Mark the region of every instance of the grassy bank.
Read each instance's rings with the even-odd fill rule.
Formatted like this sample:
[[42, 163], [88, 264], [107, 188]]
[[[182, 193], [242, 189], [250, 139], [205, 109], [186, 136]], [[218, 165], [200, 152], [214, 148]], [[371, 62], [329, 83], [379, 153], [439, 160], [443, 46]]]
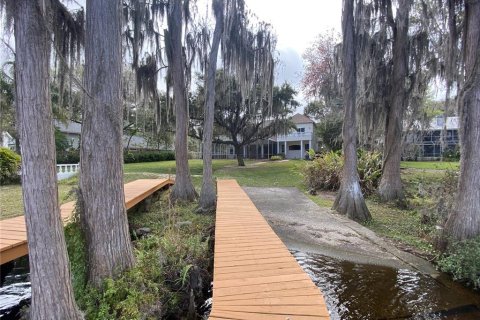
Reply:
[[[85, 246], [79, 229], [74, 223], [66, 227], [66, 236], [68, 249], [72, 266], [73, 282], [77, 302], [86, 315], [86, 319], [158, 319], [183, 318], [187, 316], [191, 303], [189, 290], [193, 290], [195, 303], [199, 307], [207, 297], [211, 278], [211, 265], [212, 253], [209, 242], [214, 217], [194, 214], [195, 204], [175, 206], [170, 205], [167, 192], [163, 193], [147, 212], [129, 213], [129, 221], [136, 260], [136, 266], [124, 274], [118, 279], [105, 281], [103, 290], [99, 291], [84, 285], [86, 281]], [[139, 237], [134, 232], [140, 228], [147, 228], [151, 230], [147, 236]]]
[[[374, 219], [367, 226], [379, 234], [398, 242], [429, 253], [433, 253], [432, 241], [435, 234], [434, 226], [421, 222], [427, 212], [432, 209], [436, 201], [435, 193], [442, 181], [448, 169], [455, 169], [459, 166], [458, 162], [402, 162], [402, 179], [405, 185], [409, 206], [405, 209], [401, 209], [378, 202], [373, 196], [366, 201]], [[304, 160], [278, 161], [247, 161], [247, 167], [238, 167], [235, 160], [213, 160], [214, 175], [218, 178], [227, 179], [236, 179], [242, 186], [273, 187], [297, 187], [306, 193], [301, 170]], [[143, 178], [153, 178], [166, 175], [175, 174], [175, 161], [165, 161], [161, 162], [125, 164], [125, 182]], [[0, 193], [2, 197], [0, 219], [24, 213], [21, 203], [21, 186], [0, 186]], [[77, 177], [59, 182], [60, 198], [62, 202], [70, 200], [68, 196], [69, 190], [77, 184]], [[198, 189], [201, 183], [202, 165], [202, 160], [190, 160], [189, 163], [194, 183]], [[308, 196], [319, 205], [325, 207], [332, 207], [334, 196], [330, 193], [321, 193], [317, 196]]]

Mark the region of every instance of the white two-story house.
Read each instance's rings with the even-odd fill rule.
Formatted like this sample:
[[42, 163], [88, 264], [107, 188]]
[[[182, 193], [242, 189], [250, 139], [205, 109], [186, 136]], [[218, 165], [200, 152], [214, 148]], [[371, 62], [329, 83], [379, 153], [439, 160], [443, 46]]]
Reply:
[[[274, 155], [282, 154], [287, 159], [303, 159], [310, 148], [311, 149], [317, 150], [317, 139], [315, 135], [315, 122], [306, 116], [301, 114], [294, 114], [290, 120], [292, 121], [295, 127], [285, 134], [279, 134], [268, 139], [264, 140], [260, 140], [248, 146], [245, 146], [243, 150], [243, 154], [245, 158], [256, 159], [267, 159]], [[229, 155], [234, 158], [233, 147], [232, 147]]]
[[274, 139], [277, 145], [277, 154], [283, 154], [286, 159], [297, 159], [304, 158], [309, 149], [317, 150], [317, 140], [315, 134], [315, 123], [307, 116], [300, 114], [295, 114], [291, 119], [296, 128], [290, 130], [290, 132], [285, 135], [277, 135]]

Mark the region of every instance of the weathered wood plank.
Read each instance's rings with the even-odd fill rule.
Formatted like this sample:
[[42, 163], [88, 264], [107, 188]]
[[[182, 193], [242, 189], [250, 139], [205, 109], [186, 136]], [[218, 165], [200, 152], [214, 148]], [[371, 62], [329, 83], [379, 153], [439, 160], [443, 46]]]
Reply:
[[[0, 220], [0, 264], [6, 263], [24, 255], [28, 254], [27, 238], [25, 220], [24, 216], [19, 216], [10, 219]], [[125, 184], [125, 205], [127, 209], [132, 208], [140, 202], [157, 191], [174, 183], [171, 179], [139, 179]], [[61, 216], [64, 222], [67, 223], [75, 207], [75, 202], [71, 201], [61, 205], [60, 210]]]
[[210, 319], [297, 319], [301, 320], [310, 319], [329, 319], [329, 314], [322, 295], [320, 291], [301, 268], [283, 243], [274, 232], [247, 195], [234, 180], [220, 180], [217, 185], [218, 196], [217, 203], [214, 260], [213, 305]]

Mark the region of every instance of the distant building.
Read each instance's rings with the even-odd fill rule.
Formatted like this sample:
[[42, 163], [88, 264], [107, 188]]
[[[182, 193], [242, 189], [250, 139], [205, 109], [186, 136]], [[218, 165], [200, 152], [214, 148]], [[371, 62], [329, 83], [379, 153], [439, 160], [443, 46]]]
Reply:
[[444, 120], [443, 116], [439, 116], [432, 119], [428, 127], [423, 127], [420, 123], [415, 123], [411, 131], [406, 138], [406, 145], [404, 154], [404, 158], [423, 160], [439, 160], [447, 150], [453, 151], [457, 149], [459, 145], [459, 117], [446, 117], [446, 142], [444, 150], [442, 147], [441, 139], [444, 126]]
[[[303, 159], [310, 148], [311, 149], [317, 150], [317, 139], [315, 133], [315, 122], [306, 116], [301, 114], [295, 114], [290, 119], [296, 127], [291, 129], [285, 134], [278, 134], [267, 139], [260, 139], [253, 143], [243, 147], [241, 151], [244, 158], [255, 159], [268, 159], [273, 155], [281, 154], [287, 159]], [[237, 156], [233, 145], [213, 143], [213, 158], [233, 159]], [[194, 152], [196, 157], [201, 158], [201, 146], [198, 152]], [[229, 140], [229, 137], [221, 137], [222, 140]]]
[[[55, 127], [66, 136], [70, 144], [71, 148], [78, 149], [80, 145], [81, 128], [81, 124], [71, 121], [67, 121], [66, 123], [58, 121], [55, 121]], [[123, 135], [123, 144], [124, 148], [135, 149], [149, 149], [148, 141], [143, 137], [135, 135], [131, 137], [128, 135]]]
[[72, 121], [62, 122], [56, 120], [54, 124], [57, 129], [65, 135], [72, 149], [78, 149], [80, 145], [81, 125], [81, 124]]
[[277, 145], [277, 153], [282, 154], [288, 159], [301, 159], [305, 157], [305, 153], [310, 149], [317, 150], [317, 140], [315, 134], [315, 123], [307, 116], [300, 114], [295, 114], [290, 120], [295, 124], [295, 128], [290, 130], [286, 135], [277, 134], [273, 139]]
[[17, 151], [16, 148], [16, 141], [8, 132], [4, 131], [3, 133], [2, 131], [2, 144], [1, 146], [9, 149], [13, 151]]

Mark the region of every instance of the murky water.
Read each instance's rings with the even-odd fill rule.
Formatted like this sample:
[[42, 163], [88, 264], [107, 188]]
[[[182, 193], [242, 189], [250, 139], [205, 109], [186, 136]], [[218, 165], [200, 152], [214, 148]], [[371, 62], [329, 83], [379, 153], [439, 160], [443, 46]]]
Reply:
[[404, 269], [397, 269], [380, 266], [354, 263], [338, 260], [318, 254], [309, 254], [297, 251], [292, 251], [293, 255], [322, 291], [332, 318], [345, 320], [350, 319], [422, 319], [426, 320], [447, 319], [469, 320], [480, 319], [480, 294], [469, 290], [458, 284], [451, 281], [444, 275], [436, 279], [418, 272]]
[[28, 257], [23, 257], [13, 261], [13, 268], [6, 268], [2, 265], [2, 273], [5, 272], [6, 274], [4, 281], [0, 289], [0, 319], [4, 320], [17, 319], [19, 318], [19, 313], [22, 307], [30, 303], [31, 293], [31, 289], [29, 279], [29, 274]]
[[[293, 255], [322, 291], [324, 295], [332, 319], [352, 320], [401, 319], [435, 320], [439, 319], [458, 320], [480, 320], [480, 294], [467, 289], [457, 283], [452, 282], [445, 276], [435, 279], [427, 275], [405, 269], [397, 269], [380, 266], [354, 263], [335, 259], [318, 254], [312, 254], [292, 250]], [[24, 258], [15, 261], [14, 269], [7, 274], [3, 285], [0, 289], [0, 319], [18, 319], [18, 313], [23, 306], [29, 303], [31, 295], [28, 268], [28, 260]], [[203, 308], [209, 309], [208, 302]]]

